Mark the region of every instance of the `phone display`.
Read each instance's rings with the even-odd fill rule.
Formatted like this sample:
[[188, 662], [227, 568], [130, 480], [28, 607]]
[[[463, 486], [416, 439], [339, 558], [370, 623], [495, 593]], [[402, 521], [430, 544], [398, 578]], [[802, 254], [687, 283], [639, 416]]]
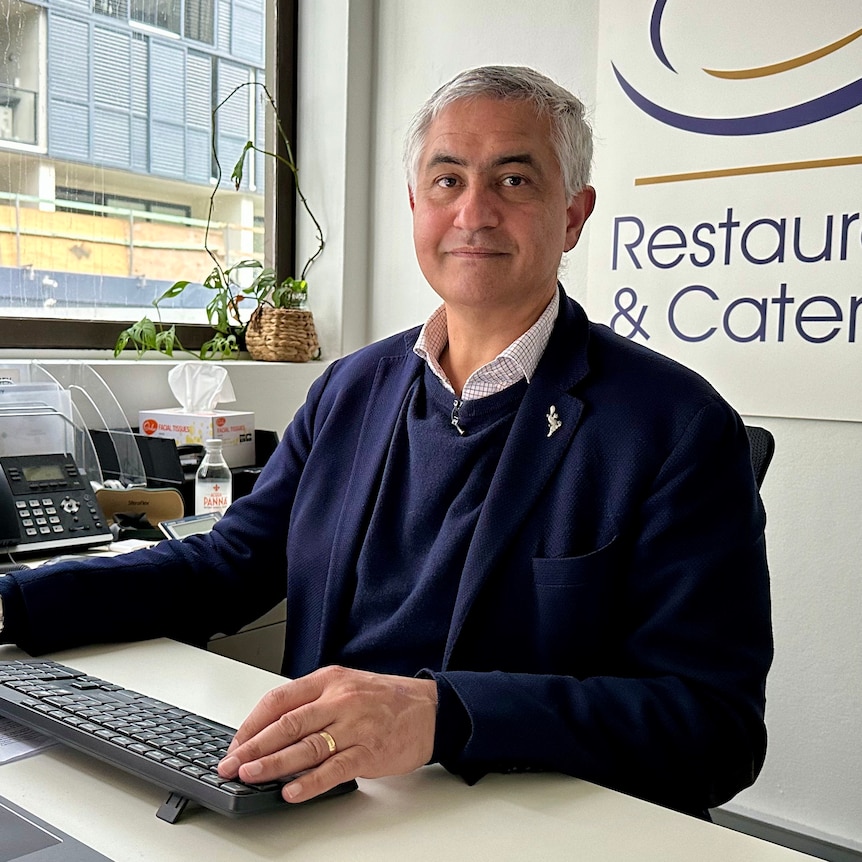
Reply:
[[177, 519], [163, 520], [158, 525], [167, 538], [182, 539], [190, 535], [209, 532], [222, 516], [217, 512], [208, 512], [199, 515], [195, 515]]

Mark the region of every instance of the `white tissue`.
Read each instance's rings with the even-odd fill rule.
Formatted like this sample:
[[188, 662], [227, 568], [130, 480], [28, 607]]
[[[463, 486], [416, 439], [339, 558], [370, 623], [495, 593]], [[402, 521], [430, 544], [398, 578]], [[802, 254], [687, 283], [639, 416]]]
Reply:
[[226, 369], [219, 364], [209, 363], [181, 362], [169, 371], [168, 379], [171, 390], [183, 409], [188, 413], [211, 412], [215, 410], [217, 403], [235, 402], [235, 394]]

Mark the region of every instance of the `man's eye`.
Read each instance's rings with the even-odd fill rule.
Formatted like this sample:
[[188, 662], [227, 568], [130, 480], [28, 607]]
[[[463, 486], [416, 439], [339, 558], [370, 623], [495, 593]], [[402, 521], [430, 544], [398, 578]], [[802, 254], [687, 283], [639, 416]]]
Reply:
[[450, 176], [446, 176], [441, 178], [437, 180], [437, 185], [443, 188], [454, 188], [457, 184], [456, 178]]
[[520, 176], [509, 176], [504, 178], [503, 184], [508, 187], [516, 187], [520, 186], [524, 184], [524, 178]]

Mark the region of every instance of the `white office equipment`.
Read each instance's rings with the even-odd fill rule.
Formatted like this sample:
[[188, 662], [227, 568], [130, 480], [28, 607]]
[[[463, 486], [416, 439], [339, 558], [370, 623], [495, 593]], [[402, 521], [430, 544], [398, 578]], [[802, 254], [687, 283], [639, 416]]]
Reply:
[[52, 366], [50, 371], [38, 361], [0, 364], [0, 549], [9, 555], [47, 553], [108, 543], [114, 538], [94, 494], [104, 484], [101, 467], [90, 430], [104, 434], [120, 466], [120, 484], [143, 487], [146, 483], [140, 452], [120, 406], [100, 376], [88, 366], [74, 363]]

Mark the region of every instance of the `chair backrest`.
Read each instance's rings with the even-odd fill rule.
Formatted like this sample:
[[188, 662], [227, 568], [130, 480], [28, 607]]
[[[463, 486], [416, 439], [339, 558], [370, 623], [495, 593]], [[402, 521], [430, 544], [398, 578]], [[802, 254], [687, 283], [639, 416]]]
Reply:
[[752, 465], [756, 480], [757, 487], [760, 488], [764, 479], [774, 453], [775, 443], [772, 433], [763, 427], [745, 425], [750, 444]]

